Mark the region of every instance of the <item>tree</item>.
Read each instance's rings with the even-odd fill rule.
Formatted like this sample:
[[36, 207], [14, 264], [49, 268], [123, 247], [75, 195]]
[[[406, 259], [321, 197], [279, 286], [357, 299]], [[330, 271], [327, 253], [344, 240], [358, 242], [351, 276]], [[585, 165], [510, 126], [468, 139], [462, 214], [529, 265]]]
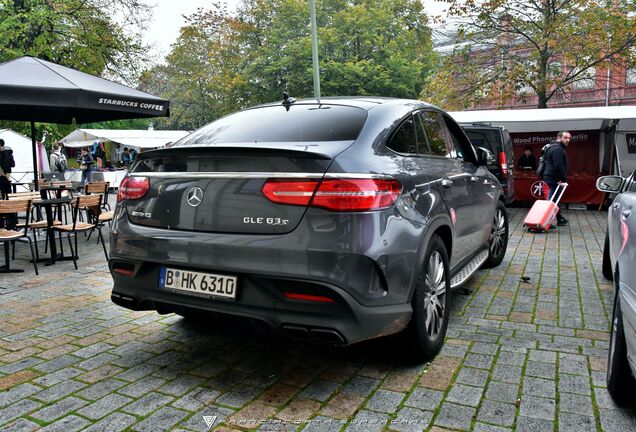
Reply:
[[[142, 76], [142, 88], [171, 99], [172, 117], [169, 121], [172, 126], [194, 128], [225, 114], [248, 106], [282, 99], [283, 92], [287, 91], [294, 97], [313, 97], [311, 42], [309, 20], [309, 3], [305, 0], [245, 0], [235, 16], [230, 16], [222, 6], [216, 5], [210, 10], [201, 10], [189, 18], [164, 65], [157, 66]], [[417, 98], [432, 64], [433, 55], [426, 15], [419, 0], [321, 0], [317, 2], [317, 15], [322, 95], [369, 95]]]
[[[316, 2], [322, 94], [327, 95], [372, 95], [417, 98], [431, 64], [433, 55], [427, 18], [420, 0], [324, 0]], [[304, 0], [248, 0], [238, 18], [247, 25], [241, 36], [248, 48], [244, 64], [254, 103], [279, 99], [285, 90], [296, 96], [307, 97], [313, 95], [311, 46], [308, 2]]]
[[105, 73], [130, 81], [137, 74], [144, 59], [144, 48], [141, 42], [141, 33], [144, 29], [144, 21], [149, 17], [150, 9], [142, 0], [0, 0], [0, 62], [25, 55], [30, 55], [98, 75]]
[[201, 9], [186, 18], [187, 24], [181, 28], [179, 37], [172, 47], [165, 64], [156, 66], [144, 72], [140, 79], [140, 89], [165, 97], [171, 101], [171, 117], [160, 121], [161, 126], [173, 129], [194, 129], [232, 111], [242, 106], [240, 92], [243, 84], [238, 65], [242, 56], [237, 38], [239, 22], [228, 14], [226, 6], [222, 4], [214, 4], [212, 9], [208, 10]]
[[[105, 76], [128, 82], [134, 82], [144, 63], [146, 49], [142, 46], [141, 39], [145, 19], [150, 15], [150, 8], [141, 0], [0, 0], [0, 62], [26, 55], [37, 57], [99, 76]], [[71, 131], [74, 126], [36, 124], [36, 136], [41, 137], [44, 130], [48, 130], [51, 139], [59, 139]], [[0, 127], [9, 127], [30, 136], [30, 126], [24, 123], [2, 121]]]
[[333, 16], [332, 24], [323, 29], [322, 44], [324, 60], [323, 71], [324, 87], [327, 94], [338, 95], [376, 95], [417, 99], [422, 89], [426, 76], [430, 73], [434, 58], [428, 21], [421, 2], [406, 0], [370, 0], [355, 2]]
[[631, 0], [499, 0], [444, 0], [451, 5], [449, 13], [459, 22], [455, 48], [441, 60], [437, 73], [430, 77], [423, 95], [448, 108], [463, 108], [485, 101], [504, 101], [515, 95], [537, 95], [539, 108], [546, 108], [550, 100], [559, 93], [566, 93], [573, 85], [588, 80], [596, 68], [604, 69], [625, 63], [632, 64], [636, 58], [636, 3]]

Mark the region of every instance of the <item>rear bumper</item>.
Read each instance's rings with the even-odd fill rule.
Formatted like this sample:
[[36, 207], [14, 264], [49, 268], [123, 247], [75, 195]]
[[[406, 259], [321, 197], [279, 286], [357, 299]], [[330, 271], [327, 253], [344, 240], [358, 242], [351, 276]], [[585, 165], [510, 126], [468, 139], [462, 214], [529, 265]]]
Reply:
[[[261, 320], [279, 330], [297, 327], [308, 331], [325, 329], [337, 332], [343, 345], [397, 332], [405, 327], [411, 318], [410, 289], [425, 227], [416, 225], [390, 210], [342, 216], [311, 208], [293, 232], [279, 235], [224, 234], [170, 230], [132, 224], [122, 211], [117, 210], [111, 231], [111, 258], [109, 263], [114, 282], [112, 299], [116, 303], [134, 310], [153, 310], [178, 312], [178, 308], [188, 308]], [[160, 266], [229, 275], [238, 277], [237, 296], [235, 301], [197, 297], [158, 288]], [[330, 303], [288, 299], [283, 292], [288, 292], [329, 297]], [[129, 276], [113, 271], [119, 265], [132, 272]]]
[[418, 266], [425, 241], [426, 226], [414, 223], [404, 218], [394, 209], [375, 212], [342, 215], [309, 208], [300, 223], [292, 233], [269, 235], [211, 233], [174, 230], [137, 225], [130, 222], [122, 208], [117, 208], [110, 234], [110, 258], [118, 260], [188, 268], [222, 274], [251, 274], [277, 278], [308, 280], [342, 289], [364, 306], [382, 306], [408, 303], [414, 280], [414, 271]]
[[[155, 264], [115, 259], [109, 262], [114, 283], [111, 299], [114, 303], [132, 310], [155, 310], [164, 313], [192, 310], [230, 315], [257, 320], [293, 338], [344, 345], [398, 332], [406, 327], [411, 318], [412, 310], [410, 304], [382, 306], [364, 306], [340, 288], [313, 281], [266, 277], [244, 274], [239, 274], [236, 300], [219, 299], [195, 296], [158, 287], [159, 265]], [[293, 300], [285, 297], [284, 292], [302, 293], [326, 298], [332, 301]], [[128, 269], [132, 263], [135, 267], [134, 274], [128, 277], [112, 270], [124, 264]]]

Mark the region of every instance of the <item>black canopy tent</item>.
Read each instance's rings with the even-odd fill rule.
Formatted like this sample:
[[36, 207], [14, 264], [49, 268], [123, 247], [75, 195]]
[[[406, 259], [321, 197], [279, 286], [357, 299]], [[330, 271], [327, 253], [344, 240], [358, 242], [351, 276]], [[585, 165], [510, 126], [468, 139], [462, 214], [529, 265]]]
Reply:
[[101, 78], [36, 58], [26, 56], [0, 64], [0, 120], [30, 121], [33, 152], [34, 180], [37, 190], [38, 174], [35, 133], [35, 122], [56, 123], [87, 123], [112, 120], [169, 116], [169, 101], [162, 99], [141, 91]]

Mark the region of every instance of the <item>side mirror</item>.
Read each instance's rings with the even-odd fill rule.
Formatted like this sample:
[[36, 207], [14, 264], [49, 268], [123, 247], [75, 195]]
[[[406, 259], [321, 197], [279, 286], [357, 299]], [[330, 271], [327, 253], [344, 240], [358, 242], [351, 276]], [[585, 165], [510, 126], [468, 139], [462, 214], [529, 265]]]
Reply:
[[620, 176], [604, 176], [597, 179], [596, 185], [597, 189], [602, 192], [613, 193], [620, 193], [624, 182], [624, 179]]
[[479, 165], [483, 166], [492, 165], [494, 162], [494, 157], [493, 153], [489, 150], [483, 147], [477, 147], [476, 152], [477, 150], [477, 156]]

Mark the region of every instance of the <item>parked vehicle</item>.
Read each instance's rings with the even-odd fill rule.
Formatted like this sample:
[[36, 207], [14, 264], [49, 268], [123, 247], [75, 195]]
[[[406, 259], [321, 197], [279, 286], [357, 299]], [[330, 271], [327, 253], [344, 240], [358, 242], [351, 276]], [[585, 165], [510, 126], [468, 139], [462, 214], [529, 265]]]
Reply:
[[441, 350], [449, 319], [451, 289], [460, 286], [481, 266], [497, 266], [505, 256], [508, 237], [508, 218], [497, 179], [486, 169], [488, 153], [484, 148], [475, 150], [461, 129], [444, 111], [419, 101], [365, 97], [290, 101], [259, 106], [229, 115], [199, 129], [167, 149], [142, 153], [121, 185], [112, 228], [110, 269], [114, 280], [112, 301], [133, 310], [156, 310], [160, 313], [174, 312], [186, 316], [202, 311], [239, 316], [262, 321], [294, 338], [343, 345], [404, 331], [420, 358], [430, 358]]
[[503, 127], [493, 126], [488, 124], [476, 123], [462, 123], [461, 125], [474, 147], [482, 147], [491, 151], [496, 157], [492, 163], [488, 164], [488, 168], [497, 178], [501, 184], [503, 191], [503, 199], [505, 204], [509, 205], [515, 200], [514, 177], [515, 159], [512, 142], [509, 132]]
[[619, 176], [606, 176], [598, 179], [597, 188], [603, 192], [618, 193], [608, 211], [608, 224], [604, 244], [602, 270], [604, 277], [615, 282], [615, 295], [611, 328], [611, 336], [608, 354], [607, 387], [611, 395], [617, 403], [624, 404], [633, 399], [636, 386], [636, 311], [636, 246], [634, 242], [636, 235], [636, 214], [632, 215], [636, 210], [636, 171], [629, 178], [625, 179]]

